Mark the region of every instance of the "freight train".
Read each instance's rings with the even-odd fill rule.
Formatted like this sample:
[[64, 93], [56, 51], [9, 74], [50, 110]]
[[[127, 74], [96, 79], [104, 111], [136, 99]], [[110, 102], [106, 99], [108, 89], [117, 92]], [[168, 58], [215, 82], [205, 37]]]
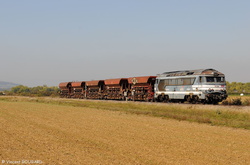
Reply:
[[179, 71], [165, 72], [156, 76], [150, 76], [136, 77], [100, 80], [91, 81], [69, 82], [63, 82], [59, 84], [60, 92], [60, 96], [68, 98], [91, 99], [114, 100], [150, 101], [163, 102], [182, 102], [197, 103], [216, 104], [226, 99], [227, 97], [225, 75], [217, 70], [211, 69], [199, 69], [197, 70], [189, 70]]

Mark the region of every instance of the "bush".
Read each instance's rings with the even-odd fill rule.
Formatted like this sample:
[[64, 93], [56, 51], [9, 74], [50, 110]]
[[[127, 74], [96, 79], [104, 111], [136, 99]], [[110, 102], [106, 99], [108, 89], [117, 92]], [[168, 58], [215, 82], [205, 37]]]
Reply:
[[229, 98], [226, 100], [222, 101], [222, 104], [225, 105], [242, 105], [242, 103], [241, 98]]
[[245, 99], [242, 104], [246, 106], [250, 106], [250, 99]]
[[229, 105], [229, 103], [228, 98], [227, 100], [223, 100], [222, 103], [222, 105]]
[[235, 98], [237, 99], [232, 99], [232, 105], [242, 105], [242, 103], [241, 98]]

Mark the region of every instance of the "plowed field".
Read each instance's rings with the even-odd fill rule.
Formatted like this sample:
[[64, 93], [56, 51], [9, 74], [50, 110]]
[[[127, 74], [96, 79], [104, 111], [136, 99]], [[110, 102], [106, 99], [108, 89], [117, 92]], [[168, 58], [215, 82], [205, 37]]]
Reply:
[[2, 164], [12, 163], [21, 164], [29, 163], [32, 164], [38, 163], [47, 164], [113, 164], [250, 164], [250, 131], [246, 130], [224, 127], [220, 127], [161, 118], [98, 109], [68, 106], [53, 105], [41, 103], [17, 102], [10, 102], [0, 101], [0, 160]]

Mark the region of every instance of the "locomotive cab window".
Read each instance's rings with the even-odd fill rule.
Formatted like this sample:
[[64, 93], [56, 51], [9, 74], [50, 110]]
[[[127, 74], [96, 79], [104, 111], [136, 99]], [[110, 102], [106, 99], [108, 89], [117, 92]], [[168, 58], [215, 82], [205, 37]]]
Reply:
[[215, 82], [215, 78], [213, 77], [206, 77], [206, 82]]
[[225, 82], [225, 78], [223, 77], [206, 77], [206, 82]]
[[216, 77], [216, 82], [225, 82], [225, 81], [224, 77]]

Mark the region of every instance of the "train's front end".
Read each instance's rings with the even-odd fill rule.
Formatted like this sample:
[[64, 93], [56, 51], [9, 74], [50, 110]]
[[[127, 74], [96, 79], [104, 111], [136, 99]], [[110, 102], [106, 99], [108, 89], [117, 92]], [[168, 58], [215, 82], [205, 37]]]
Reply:
[[199, 90], [203, 92], [202, 93], [204, 100], [205, 103], [213, 103], [215, 104], [224, 100], [227, 98], [226, 85], [225, 76], [224, 74], [213, 69], [206, 69], [208, 70], [204, 70], [200, 76], [199, 75], [198, 86]]

